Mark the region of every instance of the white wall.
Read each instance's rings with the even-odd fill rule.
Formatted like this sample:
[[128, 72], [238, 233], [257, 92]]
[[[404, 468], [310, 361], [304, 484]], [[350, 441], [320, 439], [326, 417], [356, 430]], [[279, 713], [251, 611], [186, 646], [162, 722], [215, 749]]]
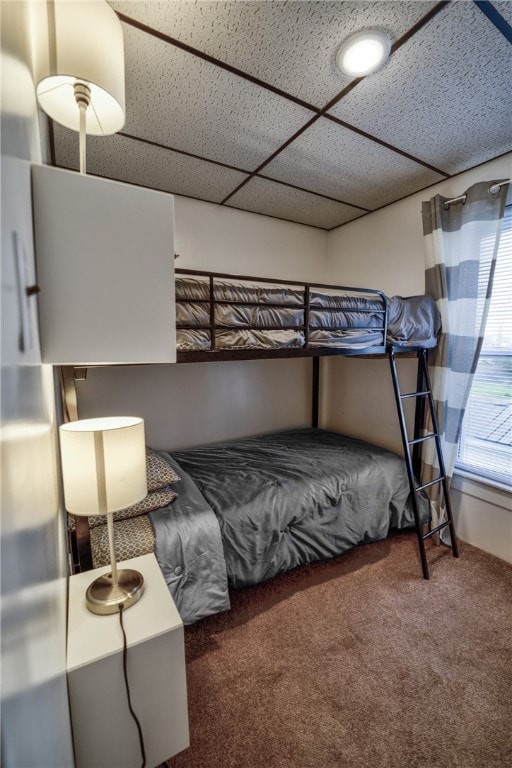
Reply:
[[[377, 287], [389, 295], [412, 295], [424, 292], [424, 250], [422, 230], [421, 203], [436, 194], [456, 197], [476, 181], [509, 178], [512, 174], [512, 153], [500, 158], [409, 197], [332, 231], [328, 239], [327, 281], [348, 285]], [[400, 435], [389, 366], [386, 360], [328, 358], [324, 364], [327, 407], [326, 420], [330, 427], [377, 443], [402, 453]], [[508, 512], [485, 496], [475, 505], [474, 496], [456, 491], [458, 526], [461, 536], [469, 542], [501, 557], [506, 553], [512, 562], [512, 534]], [[410, 392], [415, 388], [416, 361], [404, 359], [400, 361], [404, 385]]]
[[325, 275], [328, 232], [319, 229], [195, 200], [175, 196], [175, 250], [180, 256], [174, 266], [181, 268], [191, 268], [253, 276], [321, 282]]
[[[90, 369], [87, 380], [77, 383], [79, 414], [81, 418], [110, 414], [132, 413], [145, 419], [146, 441], [155, 448], [173, 449], [311, 423], [311, 359], [291, 360], [271, 360], [128, 367], [105, 369]], [[175, 252], [180, 254], [176, 267], [208, 270], [242, 275], [324, 282], [328, 233], [319, 229], [175, 196]]]
[[[29, 282], [34, 283], [34, 271], [30, 190], [30, 162], [42, 162], [36, 103], [31, 71], [31, 15], [28, 2], [1, 2], [2, 49], [1, 54], [1, 135], [2, 145], [1, 168], [2, 194], [1, 198], [2, 236], [1, 263], [1, 386], [2, 402], [1, 449], [1, 609], [2, 653], [1, 700], [2, 728], [1, 761], [5, 768], [71, 768], [73, 761], [65, 668], [66, 634], [67, 564], [64, 533], [64, 517], [59, 501], [53, 372], [51, 367], [40, 365], [35, 306], [26, 308], [32, 331], [24, 336], [25, 350], [20, 349], [20, 310], [23, 303], [16, 286], [15, 253], [22, 254]], [[46, 4], [40, 3], [38, 11], [46, 12]]]
[[453, 477], [450, 493], [456, 530], [461, 539], [512, 564], [512, 498], [510, 492], [480, 483], [475, 479], [457, 474]]
[[147, 443], [156, 449], [173, 450], [311, 423], [311, 359], [256, 360], [233, 362], [197, 363], [173, 365], [97, 368], [89, 369], [86, 381], [77, 382], [80, 418], [86, 418], [105, 415], [136, 415], [144, 418]]

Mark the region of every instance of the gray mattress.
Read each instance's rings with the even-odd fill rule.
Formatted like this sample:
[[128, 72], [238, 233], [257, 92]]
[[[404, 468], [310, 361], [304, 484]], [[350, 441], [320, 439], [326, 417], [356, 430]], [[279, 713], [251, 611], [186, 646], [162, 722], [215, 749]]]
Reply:
[[[254, 585], [302, 564], [338, 556], [357, 544], [385, 538], [391, 529], [409, 527], [414, 523], [407, 472], [403, 459], [392, 452], [327, 430], [300, 428], [172, 453], [161, 452], [183, 479], [174, 486], [179, 496], [169, 507], [150, 513], [156, 539], [155, 553], [184, 622], [188, 623], [230, 607], [228, 589]], [[419, 499], [422, 518], [428, 519], [428, 502], [422, 495]]]

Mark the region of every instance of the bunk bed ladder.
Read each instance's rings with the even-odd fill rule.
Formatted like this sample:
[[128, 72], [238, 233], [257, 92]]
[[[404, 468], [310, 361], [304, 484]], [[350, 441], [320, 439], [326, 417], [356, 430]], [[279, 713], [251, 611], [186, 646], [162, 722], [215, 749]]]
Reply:
[[[428, 369], [427, 349], [417, 349], [418, 364], [417, 385], [416, 391], [405, 394], [401, 393], [396, 359], [397, 351], [392, 347], [388, 350], [403, 445], [410, 488], [423, 577], [429, 580], [429, 571], [425, 548], [425, 540], [449, 526], [453, 557], [459, 557], [447, 480], [441, 446], [441, 442]], [[424, 534], [418, 505], [417, 496], [422, 490], [440, 483], [442, 488], [447, 519]], [[421, 483], [421, 449], [423, 442], [434, 438], [439, 469], [439, 477], [427, 483]], [[403, 405], [403, 401], [412, 398], [416, 399], [414, 434], [413, 440], [409, 437]], [[421, 436], [421, 432], [426, 404], [429, 410], [434, 432]]]

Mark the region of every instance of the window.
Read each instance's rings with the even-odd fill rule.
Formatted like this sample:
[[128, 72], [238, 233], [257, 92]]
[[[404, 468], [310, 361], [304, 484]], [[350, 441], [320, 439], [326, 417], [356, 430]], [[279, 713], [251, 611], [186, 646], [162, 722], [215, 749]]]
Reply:
[[[512, 204], [506, 207], [496, 264], [492, 295], [483, 344], [464, 418], [459, 445], [456, 467], [491, 481], [508, 486], [512, 485], [512, 253]], [[482, 259], [490, 264], [492, 253], [491, 247], [487, 252], [483, 243]]]

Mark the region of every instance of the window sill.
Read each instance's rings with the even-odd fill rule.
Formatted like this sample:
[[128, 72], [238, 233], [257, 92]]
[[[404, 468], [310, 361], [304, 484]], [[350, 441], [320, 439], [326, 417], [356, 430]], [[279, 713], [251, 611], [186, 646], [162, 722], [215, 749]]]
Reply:
[[512, 512], [512, 495], [510, 489], [502, 485], [460, 469], [455, 469], [451, 483], [451, 487], [456, 490]]

